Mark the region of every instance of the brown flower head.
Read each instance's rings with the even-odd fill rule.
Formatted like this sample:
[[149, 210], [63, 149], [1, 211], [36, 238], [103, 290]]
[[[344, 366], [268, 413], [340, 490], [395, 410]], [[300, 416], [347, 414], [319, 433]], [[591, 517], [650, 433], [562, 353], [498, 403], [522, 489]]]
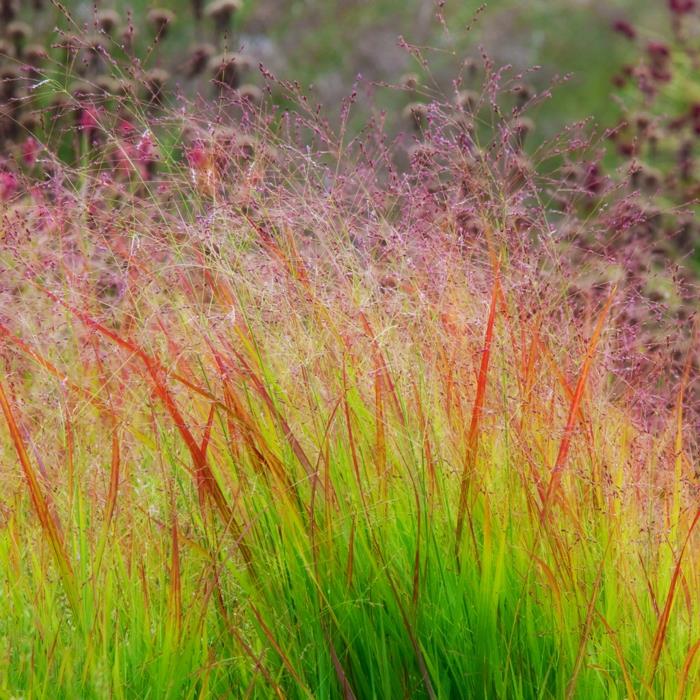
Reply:
[[23, 115], [19, 121], [21, 129], [25, 132], [34, 133], [40, 128], [41, 122], [40, 115], [36, 112], [28, 112]]
[[238, 95], [242, 102], [246, 103], [253, 106], [259, 106], [263, 101], [263, 91], [258, 87], [251, 84], [244, 84], [238, 90]]
[[192, 8], [195, 19], [199, 21], [203, 17], [204, 0], [191, 0]]
[[241, 8], [240, 0], [214, 0], [205, 7], [205, 14], [208, 18], [212, 19], [218, 32], [226, 31], [229, 27], [234, 16]]
[[146, 95], [149, 101], [154, 104], [161, 103], [164, 96], [164, 92], [165, 86], [170, 77], [169, 73], [162, 69], [157, 68], [148, 71], [144, 77], [144, 86], [146, 91]]
[[514, 144], [518, 149], [522, 149], [526, 139], [534, 130], [535, 126], [533, 121], [526, 117], [516, 119], [512, 126], [512, 131], [514, 139]]
[[193, 77], [202, 74], [206, 69], [215, 52], [214, 46], [208, 43], [194, 45], [190, 50], [187, 62], [186, 70], [188, 77]]
[[8, 23], [15, 19], [17, 12], [17, 0], [0, 0], [0, 18], [4, 23]]
[[97, 71], [104, 60], [108, 50], [108, 45], [104, 36], [97, 34], [91, 34], [86, 40], [84, 47], [84, 53], [87, 65], [92, 71]]
[[402, 118], [406, 121], [417, 131], [421, 131], [426, 126], [428, 117], [428, 107], [425, 103], [417, 102], [413, 102], [405, 106], [402, 112]]
[[214, 57], [210, 61], [210, 68], [214, 81], [221, 86], [225, 86], [234, 89], [240, 87], [242, 75], [252, 68], [252, 60], [247, 56], [243, 54], [237, 54], [225, 53]]
[[0, 101], [6, 102], [11, 100], [17, 96], [21, 81], [21, 76], [17, 68], [13, 66], [5, 66], [0, 69]]
[[67, 34], [61, 34], [59, 41], [53, 46], [63, 50], [63, 60], [67, 63], [71, 62], [79, 52], [81, 47], [81, 40], [77, 35], [69, 33]]
[[459, 110], [470, 113], [474, 112], [478, 106], [480, 98], [478, 93], [472, 90], [460, 90], [455, 97], [455, 105]]
[[518, 83], [511, 89], [511, 93], [515, 96], [517, 104], [520, 107], [524, 106], [533, 96], [534, 92], [531, 86], [525, 83]]
[[402, 75], [399, 81], [400, 86], [404, 89], [410, 91], [415, 91], [418, 87], [420, 83], [419, 76], [415, 73], [411, 72]]
[[118, 87], [118, 83], [115, 79], [108, 75], [101, 75], [96, 78], [94, 82], [99, 91], [100, 91], [106, 95], [116, 94]]
[[24, 57], [27, 64], [35, 68], [40, 67], [48, 58], [48, 54], [45, 48], [40, 44], [32, 44], [26, 47]]
[[7, 25], [6, 32], [7, 37], [12, 43], [15, 50], [15, 54], [17, 58], [22, 58], [25, 44], [31, 38], [33, 33], [31, 28], [27, 23], [20, 21], [12, 21]]
[[115, 10], [109, 9], [99, 11], [96, 17], [96, 24], [99, 29], [109, 35], [111, 35], [120, 23], [120, 16]]
[[173, 12], [164, 8], [155, 8], [148, 12], [147, 20], [155, 36], [159, 38], [165, 38], [167, 35], [169, 27], [175, 21], [175, 16]]

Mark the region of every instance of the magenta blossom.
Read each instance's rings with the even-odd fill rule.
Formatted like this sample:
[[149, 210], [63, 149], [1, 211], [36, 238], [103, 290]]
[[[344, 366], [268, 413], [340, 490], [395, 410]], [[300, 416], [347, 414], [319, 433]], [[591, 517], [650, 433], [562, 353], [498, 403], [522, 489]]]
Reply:
[[5, 201], [9, 200], [15, 195], [16, 195], [19, 189], [19, 183], [15, 174], [9, 171], [0, 170], [0, 200]]
[[190, 167], [196, 170], [201, 170], [206, 166], [208, 158], [207, 157], [207, 152], [201, 140], [197, 140], [186, 152], [186, 157]]
[[696, 7], [696, 0], [669, 0], [669, 8], [671, 12], [678, 15], [687, 14], [693, 11]]
[[634, 40], [637, 36], [637, 32], [633, 25], [629, 21], [622, 19], [618, 19], [613, 23], [612, 28], [614, 31], [622, 35], [631, 40]]
[[91, 106], [83, 108], [80, 112], [78, 125], [81, 130], [87, 131], [95, 129], [99, 123], [99, 112], [98, 108]]
[[25, 164], [29, 167], [33, 167], [37, 160], [40, 148], [39, 144], [36, 139], [30, 136], [26, 139], [22, 145], [22, 157]]

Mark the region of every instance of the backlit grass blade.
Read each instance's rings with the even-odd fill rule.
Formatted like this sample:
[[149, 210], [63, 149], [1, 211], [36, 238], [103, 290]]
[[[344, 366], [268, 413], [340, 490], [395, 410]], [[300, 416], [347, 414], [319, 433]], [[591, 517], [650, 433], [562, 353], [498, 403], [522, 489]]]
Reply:
[[9, 401], [2, 382], [0, 382], [0, 405], [29, 490], [35, 513], [49, 542], [56, 565], [63, 581], [64, 589], [74, 613], [76, 620], [81, 620], [79, 597], [76, 583], [73, 572], [62, 537], [54, 516], [50, 511], [47, 501], [43, 493], [36, 473], [31, 463]]
[[[689, 647], [683, 666], [681, 677], [681, 681], [678, 687], [676, 698], [678, 700], [682, 700], [685, 696], [685, 692], [690, 675], [691, 669], [695, 660], [698, 650], [700, 650], [700, 639]], [[695, 690], [697, 687], [697, 682], [692, 689], [693, 693], [695, 697]]]
[[498, 300], [500, 292], [500, 281], [497, 266], [494, 282], [481, 359], [477, 380], [477, 387], [467, 439], [466, 453], [460, 483], [459, 499], [455, 533], [455, 551], [459, 553], [467, 506], [468, 488], [470, 477], [470, 472], [474, 466], [478, 444], [479, 426], [485, 398], [488, 372]]
[[238, 528], [225, 497], [199, 445], [190, 431], [165, 381], [166, 373], [161, 364], [133, 342], [123, 339], [119, 335], [88, 315], [63, 301], [46, 289], [47, 295], [70, 311], [87, 325], [141, 359], [151, 379], [157, 395], [163, 403], [183, 439], [193, 461], [195, 479], [200, 499], [200, 505], [204, 507], [207, 497], [211, 497], [226, 523], [230, 523], [233, 528]]
[[648, 664], [649, 669], [648, 678], [648, 685], [651, 687], [657, 670], [659, 661], [666, 637], [677, 586], [681, 572], [682, 561], [691, 538], [691, 536], [700, 518], [700, 509], [698, 509], [691, 523], [680, 551], [674, 568], [664, 606], [660, 616], [655, 634]]
[[577, 416], [599, 340], [616, 292], [615, 286], [610, 293], [596, 324], [595, 328], [589, 342], [575, 389], [570, 404], [567, 421], [554, 466], [551, 471], [549, 483], [545, 495], [545, 499], [542, 505], [542, 521], [546, 519], [551, 499], [558, 487], [570, 448]]
[[110, 475], [109, 486], [102, 530], [97, 549], [94, 569], [96, 574], [99, 572], [102, 560], [117, 502], [120, 478], [120, 450], [116, 427], [115, 425], [112, 435], [112, 451]]

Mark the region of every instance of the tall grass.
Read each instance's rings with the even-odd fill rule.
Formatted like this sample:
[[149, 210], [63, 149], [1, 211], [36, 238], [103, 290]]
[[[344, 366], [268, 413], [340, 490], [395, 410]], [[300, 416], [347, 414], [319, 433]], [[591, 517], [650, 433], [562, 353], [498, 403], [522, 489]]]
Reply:
[[[346, 697], [690, 698], [698, 695], [699, 599], [697, 479], [684, 414], [692, 363], [688, 359], [671, 407], [657, 406], [656, 422], [643, 422], [634, 407], [639, 396], [612, 372], [631, 354], [621, 312], [637, 301], [623, 285], [594, 284], [587, 295], [571, 298], [571, 285], [594, 269], [586, 260], [573, 266], [561, 250], [569, 250], [541, 201], [544, 188], [528, 167], [506, 116], [482, 146], [458, 109], [432, 104], [424, 134], [403, 156], [373, 128], [356, 140], [338, 136], [303, 98], [296, 116], [223, 107], [233, 129], [190, 116], [152, 121], [140, 112], [130, 132], [109, 131], [104, 114], [91, 128], [102, 132], [85, 161], [70, 169], [43, 152], [52, 174], [9, 203], [2, 225], [2, 483], [0, 543], [0, 690], [3, 697], [64, 698]], [[117, 169], [105, 153], [122, 153]], [[159, 170], [147, 167], [158, 149]]]

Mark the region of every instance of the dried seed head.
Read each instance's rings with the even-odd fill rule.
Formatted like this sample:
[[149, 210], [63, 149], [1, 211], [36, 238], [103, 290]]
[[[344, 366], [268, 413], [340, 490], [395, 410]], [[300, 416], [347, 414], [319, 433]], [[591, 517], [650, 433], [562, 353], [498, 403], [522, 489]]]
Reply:
[[212, 138], [214, 146], [225, 150], [230, 150], [235, 142], [237, 137], [235, 129], [228, 127], [218, 127], [214, 133]]
[[9, 39], [14, 42], [19, 41], [25, 41], [32, 37], [32, 29], [26, 22], [18, 21], [13, 21], [8, 24], [5, 32]]
[[81, 81], [72, 84], [69, 91], [74, 101], [82, 104], [86, 102], [97, 94], [94, 87], [88, 83]]
[[513, 191], [520, 189], [532, 176], [534, 172], [534, 167], [531, 161], [523, 155], [518, 155], [509, 159], [506, 177], [510, 190]]
[[19, 121], [21, 128], [26, 132], [35, 132], [39, 129], [41, 124], [41, 120], [39, 114], [35, 112], [28, 112], [21, 117]]
[[532, 87], [525, 83], [518, 83], [511, 89], [511, 93], [516, 97], [516, 101], [519, 107], [521, 107], [527, 103], [533, 97], [534, 93]]
[[460, 90], [455, 97], [455, 105], [459, 110], [470, 113], [474, 112], [478, 106], [480, 97], [479, 94], [472, 90]]
[[426, 104], [418, 102], [414, 102], [409, 104], [403, 109], [402, 114], [403, 119], [409, 123], [415, 131], [420, 131], [427, 125], [428, 111], [428, 107]]
[[215, 0], [206, 6], [205, 15], [214, 21], [217, 31], [225, 31], [230, 25], [231, 21], [234, 16], [241, 8], [240, 0]]
[[102, 92], [106, 95], [115, 94], [117, 93], [118, 85], [118, 81], [108, 75], [99, 75], [95, 80], [95, 86]]
[[52, 99], [49, 108], [49, 113], [53, 121], [59, 119], [69, 112], [68, 111], [71, 105], [71, 99], [66, 93], [57, 93]]
[[20, 21], [12, 21], [7, 25], [6, 32], [7, 36], [13, 44], [15, 49], [15, 53], [18, 58], [22, 58], [24, 45], [31, 37], [33, 32], [31, 28], [27, 23]]
[[654, 169], [642, 164], [637, 163], [631, 168], [630, 175], [630, 184], [633, 189], [638, 190], [646, 194], [651, 194], [658, 190], [662, 180], [660, 173]]
[[102, 31], [109, 35], [111, 35], [119, 24], [120, 22], [120, 16], [115, 10], [109, 9], [101, 10], [97, 15], [96, 20], [97, 27]]
[[201, 20], [203, 14], [204, 0], [191, 0], [192, 8], [194, 16], [196, 20]]
[[485, 232], [485, 227], [482, 221], [474, 212], [467, 210], [457, 212], [454, 222], [457, 235], [460, 242], [463, 243], [481, 238]]
[[199, 75], [205, 71], [211, 59], [215, 53], [215, 47], [208, 43], [202, 43], [192, 47], [188, 56], [186, 72], [189, 77], [193, 77]]
[[239, 134], [236, 138], [234, 143], [233, 154], [237, 157], [243, 160], [250, 160], [255, 157], [256, 154], [261, 147], [260, 143], [255, 136], [244, 134]]
[[8, 23], [12, 22], [15, 18], [17, 14], [17, 0], [0, 0], [0, 18], [4, 23]]
[[19, 87], [20, 87], [21, 75], [18, 69], [13, 66], [3, 66], [0, 70], [0, 99], [3, 101], [8, 101], [16, 97]]
[[603, 171], [599, 163], [594, 161], [585, 164], [585, 169], [583, 175], [583, 185], [589, 195], [596, 195], [602, 192], [605, 182]]
[[130, 51], [134, 46], [134, 42], [138, 33], [136, 29], [133, 24], [130, 23], [123, 27], [117, 32], [122, 42], [122, 46], [126, 51]]
[[468, 57], [463, 60], [463, 67], [464, 75], [467, 79], [471, 80], [475, 78], [478, 72], [478, 65], [475, 59]]
[[210, 61], [210, 68], [214, 81], [219, 84], [233, 89], [240, 87], [242, 73], [243, 74], [251, 69], [252, 65], [252, 60], [247, 56], [243, 54], [235, 54], [225, 53], [214, 57]]
[[55, 47], [63, 49], [64, 59], [65, 62], [69, 62], [79, 53], [81, 46], [81, 40], [76, 34], [62, 34], [59, 41], [55, 46]]
[[163, 8], [157, 8], [150, 10], [147, 16], [147, 20], [155, 35], [160, 38], [166, 38], [169, 27], [175, 20], [175, 14], [170, 10]]
[[93, 34], [87, 37], [85, 48], [87, 52], [88, 61], [91, 67], [95, 69], [103, 58], [109, 48], [104, 36]]
[[694, 145], [693, 141], [689, 139], [685, 139], [681, 144], [678, 151], [678, 166], [681, 179], [686, 182], [692, 179], [695, 164], [693, 151], [694, 149]]
[[419, 76], [415, 73], [411, 72], [402, 75], [399, 81], [399, 85], [405, 90], [414, 91], [419, 87], [420, 81]]
[[578, 164], [572, 163], [565, 163], [560, 170], [560, 175], [565, 182], [571, 184], [579, 182], [582, 178], [582, 173]]
[[471, 153], [474, 148], [475, 124], [471, 116], [461, 113], [457, 113], [452, 121], [459, 131], [458, 142], [463, 149], [464, 150]]
[[251, 105], [256, 106], [260, 105], [263, 101], [263, 91], [258, 87], [251, 84], [244, 84], [238, 90], [238, 95], [242, 101]]
[[133, 95], [134, 91], [134, 87], [132, 81], [126, 78], [122, 78], [117, 80], [116, 81], [114, 87], [114, 94], [117, 96], [122, 96]]
[[11, 139], [17, 132], [17, 123], [13, 108], [8, 105], [0, 103], [0, 143], [1, 145], [4, 139]]
[[393, 290], [397, 288], [399, 283], [398, 279], [395, 275], [391, 273], [383, 274], [379, 279], [379, 286], [381, 291], [386, 291]]
[[618, 33], [630, 40], [634, 40], [637, 36], [637, 32], [633, 25], [628, 21], [623, 19], [619, 19], [613, 22], [612, 26], [612, 30]]
[[33, 44], [26, 47], [25, 52], [25, 60], [27, 64], [35, 68], [40, 67], [48, 58], [48, 54], [45, 48], [39, 44]]
[[696, 244], [698, 237], [698, 226], [691, 215], [685, 215], [678, 218], [676, 223], [677, 227], [674, 238], [676, 244], [683, 252], [692, 252]]
[[153, 103], [160, 103], [163, 98], [165, 85], [170, 77], [169, 73], [162, 69], [157, 68], [148, 71], [144, 77], [144, 84], [149, 101]]
[[530, 119], [526, 117], [522, 117], [513, 122], [512, 129], [516, 147], [521, 149], [524, 145], [527, 136], [533, 132], [535, 127], [534, 122]]

